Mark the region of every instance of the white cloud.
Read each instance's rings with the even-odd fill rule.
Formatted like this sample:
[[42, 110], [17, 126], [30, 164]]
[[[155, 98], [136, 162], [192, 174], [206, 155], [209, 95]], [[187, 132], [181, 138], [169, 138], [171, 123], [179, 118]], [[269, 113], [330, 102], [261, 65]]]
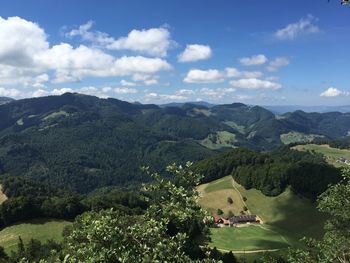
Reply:
[[290, 62], [288, 58], [283, 57], [279, 57], [271, 61], [270, 62], [267, 68], [268, 71], [272, 72], [277, 71], [282, 67], [284, 67], [290, 64]]
[[242, 79], [230, 81], [230, 84], [232, 87], [246, 89], [271, 89], [276, 90], [281, 88], [282, 87], [281, 84], [266, 80], [262, 80], [254, 78], [249, 78], [251, 79]]
[[187, 45], [185, 50], [180, 54], [178, 56], [178, 61], [181, 62], [191, 62], [196, 61], [209, 59], [212, 55], [212, 51], [210, 47], [211, 46], [206, 45], [192, 44], [191, 45]]
[[146, 94], [145, 99], [147, 102], [152, 101], [164, 101], [162, 102], [169, 101], [183, 101], [189, 98], [186, 96], [174, 94], [160, 94], [153, 92], [151, 93]]
[[192, 90], [186, 89], [181, 89], [175, 92], [177, 93], [175, 94], [180, 95], [192, 95], [196, 93]]
[[32, 22], [22, 19], [18, 17], [11, 17], [7, 19], [0, 18], [0, 58], [1, 64], [5, 65], [14, 66], [20, 66], [24, 65], [33, 66], [35, 63], [35, 55], [36, 55], [44, 50], [48, 49], [49, 45], [46, 39], [46, 35], [43, 29], [42, 29], [36, 24]]
[[221, 98], [227, 95], [227, 94], [235, 92], [235, 89], [231, 87], [226, 87], [228, 88], [203, 88], [199, 90], [198, 89], [198, 93], [202, 95], [207, 96], [213, 97], [219, 99], [217, 98]]
[[114, 89], [114, 92], [118, 94], [135, 94], [139, 92], [136, 89], [127, 87], [118, 87]]
[[116, 40], [106, 47], [110, 49], [123, 50], [121, 49], [136, 51], [144, 53], [155, 56], [160, 56], [162, 57], [167, 55], [167, 50], [171, 47], [170, 32], [165, 28], [161, 27], [159, 28], [153, 28], [146, 30], [147, 29], [139, 30], [133, 30], [129, 33], [127, 37], [123, 37]]
[[321, 97], [331, 97], [348, 96], [349, 94], [349, 92], [342, 91], [336, 88], [332, 87], [329, 88], [325, 91], [320, 94]]
[[265, 64], [268, 60], [266, 56], [262, 54], [258, 54], [260, 55], [255, 55], [251, 57], [246, 57], [239, 59], [239, 61], [242, 65], [247, 66], [260, 65]]
[[44, 89], [39, 89], [35, 91], [31, 94], [29, 95], [32, 97], [41, 97], [50, 95], [50, 92]]
[[50, 95], [61, 95], [68, 92], [74, 92], [73, 89], [69, 88], [61, 88], [59, 89], [55, 89], [50, 92]]
[[170, 33], [168, 29], [164, 27], [154, 28], [138, 30], [135, 29], [128, 33], [127, 37], [122, 37], [118, 39], [112, 37], [105, 33], [98, 31], [90, 31], [95, 22], [89, 20], [87, 23], [80, 26], [76, 29], [74, 29], [66, 34], [67, 37], [71, 37], [80, 36], [83, 40], [91, 42], [96, 45], [112, 50], [129, 50], [143, 53], [154, 56], [159, 56], [163, 57], [167, 55], [167, 51], [171, 46], [173, 42], [170, 37], [171, 37]]
[[147, 74], [153, 74], [162, 71], [170, 70], [172, 68], [170, 64], [164, 60], [159, 58], [148, 58], [140, 56], [124, 56], [114, 61], [114, 66], [112, 70], [116, 76], [119, 75], [123, 76], [124, 75], [131, 75], [136, 73]]
[[280, 29], [275, 32], [275, 36], [277, 39], [284, 40], [293, 40], [302, 35], [309, 34], [317, 33], [321, 31], [320, 30], [319, 28], [316, 24], [318, 20], [317, 18], [311, 15], [307, 15], [307, 16], [299, 20], [298, 22], [287, 25], [285, 28]]
[[148, 79], [144, 81], [144, 83], [146, 86], [157, 85], [158, 85], [158, 80], [154, 78], [152, 79]]
[[232, 98], [239, 101], [243, 101], [247, 100], [252, 99], [252, 97], [247, 95], [243, 95], [237, 94], [232, 97]]
[[95, 23], [92, 21], [88, 21], [87, 23], [80, 26], [76, 29], [74, 29], [66, 34], [65, 33], [66, 37], [71, 37], [80, 36], [83, 40], [92, 42], [93, 43], [97, 45], [105, 46], [110, 44], [115, 40], [107, 35], [109, 34], [97, 31], [91, 32], [93, 31], [89, 31]]
[[102, 90], [103, 93], [107, 93], [111, 91], [113, 89], [110, 87], [103, 87]]
[[[154, 74], [160, 71], [171, 69], [171, 65], [163, 59], [157, 58], [149, 58], [141, 56], [124, 56], [117, 58], [107, 53], [96, 47], [88, 47], [84, 45], [74, 47], [67, 43], [63, 43], [50, 47], [44, 30], [34, 23], [17, 17], [11, 17], [7, 19], [0, 18], [0, 59], [0, 84], [30, 86], [45, 90], [45, 83], [50, 81], [48, 73], [53, 74], [52, 83], [76, 82], [88, 77], [107, 77], [130, 76], [137, 74]], [[87, 31], [91, 24], [88, 24], [79, 31]], [[79, 33], [75, 32], [71, 32], [72, 36]], [[92, 38], [87, 35], [86, 38]]]
[[230, 77], [234, 77], [239, 78], [237, 77], [246, 78], [257, 78], [262, 76], [262, 72], [258, 71], [239, 71], [238, 69], [234, 68], [227, 68], [225, 69], [226, 73], [226, 76], [230, 78]]
[[127, 81], [123, 79], [123, 80], [120, 81], [120, 85], [126, 87], [138, 86], [137, 85], [136, 83]]
[[8, 89], [1, 87], [0, 88], [0, 96], [6, 97], [10, 97], [14, 98], [18, 97], [21, 93], [19, 90], [15, 89]]
[[215, 69], [203, 70], [195, 69], [193, 69], [188, 72], [186, 77], [184, 78], [184, 82], [189, 83], [216, 83], [223, 82], [224, 80], [224, 74], [223, 74], [219, 71]]

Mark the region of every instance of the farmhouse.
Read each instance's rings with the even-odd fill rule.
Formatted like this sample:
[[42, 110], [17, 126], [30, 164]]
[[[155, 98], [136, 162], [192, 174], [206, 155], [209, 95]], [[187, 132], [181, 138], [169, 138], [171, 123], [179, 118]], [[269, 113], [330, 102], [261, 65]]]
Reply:
[[240, 215], [238, 216], [234, 216], [230, 218], [230, 225], [240, 224], [249, 223], [259, 223], [259, 222], [256, 215]]
[[213, 215], [214, 221], [214, 223], [217, 224], [223, 224], [223, 218], [216, 214]]
[[254, 223], [260, 223], [257, 216], [255, 215], [244, 215], [234, 216], [230, 218], [228, 218], [222, 217], [216, 214], [213, 215], [214, 221], [214, 223], [217, 225], [221, 225], [232, 226], [237, 224]]

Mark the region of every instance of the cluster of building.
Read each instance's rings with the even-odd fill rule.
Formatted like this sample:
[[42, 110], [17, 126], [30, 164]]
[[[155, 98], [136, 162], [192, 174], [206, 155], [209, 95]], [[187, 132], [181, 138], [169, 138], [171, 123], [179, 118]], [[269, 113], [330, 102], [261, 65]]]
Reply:
[[214, 223], [219, 226], [235, 226], [239, 224], [256, 223], [260, 223], [260, 222], [259, 218], [255, 215], [241, 215], [229, 217], [221, 216], [220, 216], [216, 214], [213, 215], [214, 219]]
[[348, 165], [350, 165], [350, 161], [344, 157], [342, 157], [338, 159], [337, 162], [342, 163]]

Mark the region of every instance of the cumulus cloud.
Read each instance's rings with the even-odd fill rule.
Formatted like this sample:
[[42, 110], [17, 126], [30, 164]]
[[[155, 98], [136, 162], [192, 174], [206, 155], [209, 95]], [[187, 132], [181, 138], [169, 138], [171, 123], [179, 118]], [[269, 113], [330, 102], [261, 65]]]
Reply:
[[123, 37], [116, 40], [106, 47], [110, 49], [123, 50], [121, 49], [136, 51], [145, 53], [151, 55], [158, 56], [162, 56], [162, 57], [167, 55], [167, 50], [171, 47], [170, 33], [167, 28], [162, 27], [158, 28], [153, 28], [146, 30], [147, 29], [139, 30], [133, 30], [129, 33], [127, 37]]
[[167, 28], [163, 27], [146, 29], [138, 30], [135, 29], [129, 32], [127, 36], [116, 39], [110, 36], [106, 33], [98, 31], [91, 31], [94, 21], [88, 21], [87, 23], [82, 25], [77, 28], [72, 30], [66, 34], [67, 37], [71, 37], [80, 36], [83, 40], [91, 42], [96, 45], [112, 50], [127, 50], [139, 52], [150, 55], [163, 57], [167, 55], [167, 51], [171, 46], [173, 42], [169, 31]]
[[180, 95], [191, 95], [195, 94], [195, 91], [193, 90], [185, 89], [181, 89], [175, 92], [177, 93], [175, 94]]
[[139, 92], [136, 89], [127, 87], [118, 87], [114, 89], [114, 92], [118, 94], [135, 94]]
[[146, 94], [145, 99], [145, 101], [149, 102], [150, 101], [164, 101], [162, 102], [169, 101], [183, 101], [187, 99], [188, 99], [188, 97], [183, 95], [175, 94], [160, 94], [154, 92]]
[[91, 42], [96, 45], [105, 46], [110, 44], [113, 43], [114, 39], [113, 38], [108, 36], [108, 34], [98, 31], [90, 31], [94, 24], [94, 21], [89, 21], [85, 24], [81, 25], [77, 28], [72, 30], [64, 35], [67, 37], [71, 37], [80, 36], [84, 41], [88, 41]]
[[290, 64], [290, 62], [288, 58], [283, 57], [279, 57], [271, 61], [270, 62], [267, 68], [268, 71], [272, 72], [277, 71], [282, 67], [284, 67]]
[[277, 39], [284, 40], [293, 40], [302, 35], [309, 34], [319, 33], [320, 31], [319, 27], [315, 24], [318, 22], [318, 19], [310, 14], [305, 17], [300, 19], [298, 22], [290, 24], [283, 28], [278, 30], [275, 32], [275, 36]]
[[[44, 83], [49, 81], [48, 71], [53, 73], [52, 83], [76, 82], [88, 77], [108, 77], [131, 76], [134, 74], [147, 74], [151, 75], [161, 71], [171, 69], [171, 65], [165, 60], [160, 58], [152, 58], [140, 56], [129, 56], [115, 57], [96, 47], [90, 47], [83, 45], [74, 47], [67, 43], [50, 46], [47, 40], [47, 36], [42, 28], [37, 24], [18, 17], [11, 17], [6, 19], [0, 18], [0, 42], [2, 43], [0, 47], [0, 84], [20, 84], [24, 86], [31, 86], [44, 90], [45, 86]], [[87, 31], [91, 24], [89, 24], [84, 27], [79, 29], [79, 32]], [[71, 32], [72, 36], [78, 34], [78, 32]], [[86, 36], [86, 38], [92, 38], [92, 36]]]
[[226, 87], [228, 88], [202, 88], [199, 90], [198, 91], [199, 94], [206, 96], [213, 97], [217, 99], [219, 99], [227, 95], [227, 94], [235, 92], [235, 89], [231, 87]]
[[216, 83], [223, 82], [225, 77], [223, 73], [218, 70], [214, 69], [205, 70], [193, 69], [189, 71], [184, 79], [184, 82], [189, 83]]
[[102, 89], [92, 86], [87, 86], [83, 87], [74, 89], [65, 87], [63, 88], [57, 88], [52, 90], [44, 89], [39, 89], [35, 91], [28, 95], [32, 97], [53, 96], [61, 95], [68, 92], [73, 93], [78, 93], [87, 95], [96, 96], [101, 98], [105, 98], [109, 97], [105, 94], [113, 90], [112, 89], [111, 87], [103, 87]]
[[320, 94], [321, 97], [331, 97], [348, 96], [349, 94], [349, 92], [339, 90], [339, 89], [332, 87], [329, 88]]
[[255, 55], [251, 57], [246, 57], [239, 59], [239, 61], [242, 65], [247, 66], [261, 65], [266, 63], [268, 60], [266, 56], [262, 54], [258, 54], [260, 55]]
[[192, 44], [191, 45], [187, 45], [185, 50], [180, 54], [178, 56], [178, 61], [181, 62], [192, 62], [196, 61], [209, 59], [212, 55], [212, 51], [210, 47], [211, 46], [206, 45]]
[[19, 96], [20, 96], [21, 92], [19, 90], [15, 89], [12, 88], [8, 89], [1, 87], [0, 88], [0, 96], [4, 97], [8, 97], [15, 98]]
[[257, 78], [262, 76], [262, 72], [258, 71], [239, 71], [238, 69], [234, 68], [227, 68], [225, 69], [226, 73], [226, 76], [230, 78], [230, 77], [241, 78]]
[[262, 80], [254, 78], [249, 78], [251, 79], [242, 79], [230, 81], [230, 84], [232, 87], [246, 89], [269, 89], [276, 90], [281, 88], [282, 87], [281, 84], [274, 82], [266, 80]]
[[43, 29], [42, 29], [36, 24], [18, 17], [11, 17], [7, 19], [0, 18], [0, 58], [1, 64], [12, 66], [20, 66], [25, 65], [32, 66], [37, 63], [35, 63], [35, 55], [49, 48], [49, 45], [46, 39], [47, 37]]
[[137, 83], [132, 82], [122, 79], [120, 82], [121, 87], [122, 86], [127, 87], [137, 86]]

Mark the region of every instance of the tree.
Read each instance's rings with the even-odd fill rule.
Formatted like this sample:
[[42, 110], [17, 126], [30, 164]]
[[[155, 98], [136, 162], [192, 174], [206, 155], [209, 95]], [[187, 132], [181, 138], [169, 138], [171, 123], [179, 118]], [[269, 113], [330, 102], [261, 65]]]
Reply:
[[312, 239], [305, 239], [307, 244], [307, 250], [293, 250], [289, 256], [289, 262], [296, 263], [303, 262], [332, 263], [337, 262], [342, 263], [346, 263], [350, 262], [350, 168], [343, 170], [343, 180], [339, 183], [332, 186], [321, 195], [318, 200], [318, 209], [321, 211], [329, 214], [330, 218], [325, 225], [325, 233], [323, 239], [319, 241]]
[[229, 198], [228, 196], [227, 201], [229, 204], [233, 204], [233, 200], [230, 196]]
[[66, 247], [65, 251], [66, 257], [65, 262], [151, 262], [198, 262], [216, 262], [209, 259], [200, 259], [205, 256], [202, 247], [209, 238], [209, 232], [205, 223], [210, 223], [211, 217], [197, 204], [198, 194], [194, 187], [200, 182], [200, 176], [190, 170], [191, 162], [184, 167], [174, 165], [168, 166], [167, 170], [175, 176], [174, 181], [166, 180], [157, 174], [148, 172], [154, 180], [151, 184], [144, 186], [144, 190], [152, 200], [149, 200], [151, 204], [144, 214], [134, 216], [126, 215], [119, 211], [110, 210], [98, 212], [90, 212], [78, 217], [69, 235], [65, 240]]
[[224, 214], [223, 210], [219, 208], [218, 210], [217, 208], [217, 214], [219, 215], [223, 215]]

